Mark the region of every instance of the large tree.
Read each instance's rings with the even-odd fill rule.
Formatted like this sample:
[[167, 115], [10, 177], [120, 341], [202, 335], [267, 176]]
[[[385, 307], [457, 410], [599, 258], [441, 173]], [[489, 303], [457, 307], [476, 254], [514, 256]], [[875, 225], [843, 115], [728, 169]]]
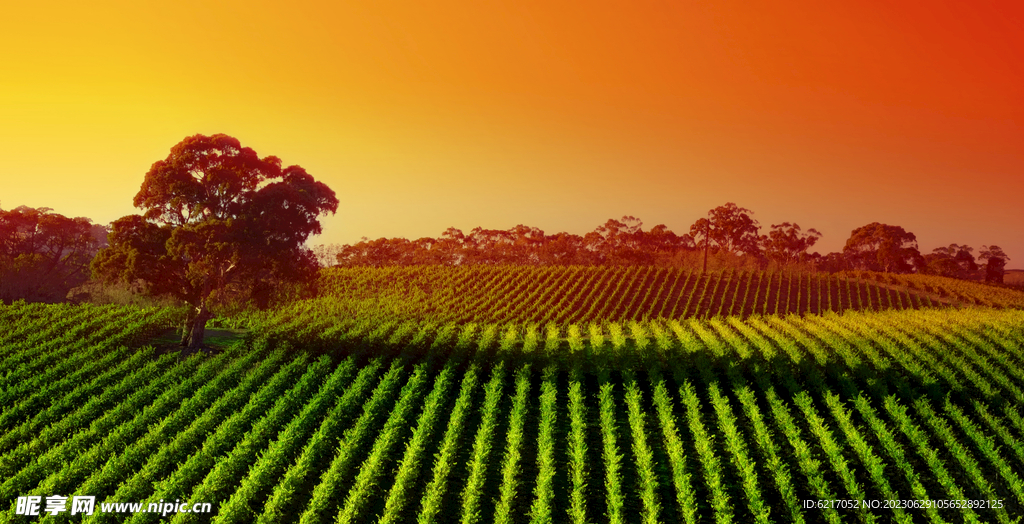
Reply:
[[858, 268], [893, 273], [904, 273], [911, 272], [915, 266], [923, 266], [923, 258], [919, 253], [915, 235], [900, 227], [875, 222], [853, 230], [844, 248], [844, 253]]
[[689, 234], [697, 243], [697, 247], [704, 248], [704, 269], [706, 273], [707, 255], [713, 241], [717, 249], [736, 255], [750, 255], [759, 253], [759, 241], [758, 232], [760, 228], [758, 221], [749, 216], [754, 213], [748, 209], [739, 207], [731, 202], [708, 211], [708, 218], [702, 218], [698, 220], [691, 226]]
[[322, 232], [318, 217], [335, 212], [338, 202], [333, 191], [297, 165], [282, 168], [281, 160], [273, 156], [261, 158], [250, 148], [243, 148], [237, 139], [223, 134], [189, 136], [173, 147], [167, 158], [153, 164], [133, 202], [144, 214], [123, 217], [112, 224], [108, 247], [100, 252], [92, 264], [94, 275], [103, 280], [141, 281], [153, 294], [169, 294], [193, 306], [194, 312], [186, 326], [182, 343], [192, 349], [202, 346], [205, 326], [217, 306], [233, 300], [251, 299], [264, 306], [276, 283], [301, 282], [315, 278], [317, 266], [314, 254], [304, 246], [308, 236]]

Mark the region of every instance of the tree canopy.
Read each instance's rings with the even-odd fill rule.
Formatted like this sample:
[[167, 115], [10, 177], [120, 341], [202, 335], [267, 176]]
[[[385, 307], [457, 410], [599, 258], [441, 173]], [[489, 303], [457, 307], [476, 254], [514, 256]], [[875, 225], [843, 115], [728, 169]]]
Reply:
[[94, 275], [101, 280], [141, 281], [153, 294], [169, 294], [195, 307], [195, 313], [183, 342], [194, 348], [202, 344], [203, 330], [213, 307], [232, 301], [251, 300], [265, 306], [277, 282], [307, 282], [315, 278], [317, 265], [313, 253], [304, 246], [308, 236], [322, 232], [318, 217], [335, 212], [339, 201], [332, 190], [296, 165], [282, 168], [282, 161], [273, 155], [261, 158], [250, 148], [242, 147], [237, 139], [223, 134], [189, 136], [173, 147], [168, 157], [153, 164], [133, 202], [144, 214], [124, 216], [113, 223], [108, 247], [100, 252], [92, 264]]
[[960, 245], [953, 243], [946, 247], [934, 248], [931, 253], [923, 255], [923, 263], [919, 269], [921, 273], [931, 274], [955, 278], [964, 278], [979, 269], [973, 254], [974, 249], [967, 245]]
[[898, 273], [905, 273], [913, 271], [916, 265], [920, 265], [924, 262], [918, 250], [915, 234], [906, 231], [901, 227], [875, 222], [853, 230], [844, 248], [844, 252], [859, 269]]
[[700, 238], [699, 246], [708, 246], [712, 241], [716, 248], [732, 254], [741, 255], [757, 255], [760, 251], [758, 232], [760, 228], [759, 222], [751, 217], [752, 211], [730, 202], [708, 211], [708, 218], [702, 218], [696, 221], [690, 228], [690, 235], [695, 239]]
[[762, 236], [761, 241], [764, 248], [764, 253], [767, 258], [783, 265], [795, 262], [807, 255], [807, 250], [815, 244], [822, 234], [815, 229], [811, 228], [806, 231], [802, 231], [799, 225], [795, 223], [784, 222], [780, 224], [772, 224], [771, 230], [767, 236]]
[[693, 251], [693, 243], [689, 235], [676, 235], [661, 223], [644, 232], [640, 219], [626, 216], [619, 220], [612, 219], [583, 236], [563, 232], [550, 235], [538, 228], [519, 225], [506, 230], [475, 228], [466, 233], [454, 227], [446, 229], [438, 238], [425, 237], [412, 241], [402, 238], [363, 239], [356, 244], [337, 246], [317, 246], [317, 257], [322, 265], [363, 266], [450, 265], [495, 265], [499, 264], [520, 265], [653, 265], [664, 264], [681, 253]]
[[985, 246], [983, 245], [979, 253], [979, 259], [986, 263], [986, 274], [985, 278], [986, 282], [1003, 283], [1006, 262], [1009, 258], [998, 245]]
[[662, 223], [646, 231], [640, 218], [629, 216], [609, 220], [584, 235], [567, 233], [547, 234], [538, 228], [519, 225], [507, 230], [475, 228], [467, 233], [451, 226], [437, 238], [426, 237], [415, 240], [396, 238], [366, 239], [352, 245], [317, 246], [318, 258], [322, 265], [371, 266], [506, 264], [517, 265], [638, 265], [699, 267], [703, 256], [713, 252], [719, 266], [767, 269], [772, 266], [831, 272], [862, 270], [897, 272], [917, 272], [961, 278], [976, 278], [977, 263], [988, 260], [986, 254], [994, 256], [992, 279], [996, 279], [997, 267], [1007, 259], [1002, 251], [983, 250], [976, 261], [971, 246], [952, 244], [923, 256], [919, 253], [915, 235], [898, 226], [874, 223], [855, 229], [842, 252], [823, 254], [809, 252], [823, 236], [818, 230], [790, 222], [774, 223], [767, 235], [757, 235], [760, 227], [751, 210], [728, 203], [711, 210], [691, 226], [688, 234], [678, 235]]
[[105, 241], [106, 229], [83, 217], [71, 218], [55, 213], [48, 207], [35, 208], [21, 206], [9, 211], [0, 210], [0, 300], [8, 303], [14, 300], [23, 299], [31, 301], [58, 302], [67, 298], [69, 290], [85, 281], [88, 276], [89, 262]]

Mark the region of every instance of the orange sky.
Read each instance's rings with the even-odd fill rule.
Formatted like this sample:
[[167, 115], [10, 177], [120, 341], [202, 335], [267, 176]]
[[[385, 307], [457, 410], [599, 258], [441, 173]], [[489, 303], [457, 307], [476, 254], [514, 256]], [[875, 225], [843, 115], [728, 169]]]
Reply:
[[1011, 255], [1010, 267], [1024, 267], [1024, 4], [1017, 2], [841, 2], [804, 1], [624, 2], [477, 1], [473, 2], [292, 2], [228, 1], [77, 2], [45, 1], [8, 3], [0, 20], [0, 207], [41, 206], [104, 223], [137, 211], [130, 204], [148, 168], [186, 135], [228, 133], [262, 154], [300, 165], [336, 191], [342, 204], [317, 242], [353, 243], [363, 236], [438, 236], [445, 228], [506, 228], [522, 223], [553, 232], [586, 233], [613, 216], [638, 215], [647, 228], [662, 222], [681, 234], [711, 207], [730, 201], [753, 210], [763, 226], [789, 220], [824, 232], [819, 251], [839, 250], [852, 229], [877, 220], [915, 232], [923, 252], [948, 243], [999, 244]]

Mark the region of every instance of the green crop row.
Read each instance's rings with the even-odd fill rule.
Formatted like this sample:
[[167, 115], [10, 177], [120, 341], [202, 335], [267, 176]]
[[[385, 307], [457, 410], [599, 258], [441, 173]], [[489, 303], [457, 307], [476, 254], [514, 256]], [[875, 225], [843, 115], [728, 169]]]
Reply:
[[[84, 355], [67, 374], [40, 381], [32, 345], [9, 349], [10, 372], [3, 393], [16, 401], [0, 408], [0, 492], [10, 503], [26, 495], [93, 495], [102, 501], [184, 500], [215, 503], [215, 514], [175, 514], [171, 522], [579, 522], [1011, 522], [1024, 511], [1024, 416], [1024, 312], [1012, 309], [916, 309], [803, 316], [727, 316], [724, 308], [704, 318], [558, 324], [527, 323], [379, 321], [329, 316], [330, 310], [299, 306], [262, 319], [252, 336], [220, 354], [185, 357], [122, 344], [165, 320], [158, 311], [121, 311], [126, 321], [105, 332], [115, 346], [85, 336], [66, 355]], [[735, 272], [719, 282], [694, 275], [694, 309], [703, 301], [756, 295], [757, 275]], [[984, 502], [969, 508], [807, 508], [805, 500], [968, 500]], [[633, 290], [654, 281], [677, 287], [689, 277], [651, 268], [637, 280], [607, 284]], [[814, 286], [828, 284], [806, 276], [791, 280], [792, 308], [815, 303]], [[157, 522], [160, 515], [95, 514], [94, 521]], [[45, 308], [16, 305], [14, 310], [45, 320]], [[885, 303], [886, 297], [859, 285], [865, 300]], [[511, 275], [494, 272], [494, 281], [526, 286]], [[659, 300], [654, 293], [636, 297], [634, 307]], [[766, 286], [767, 303], [787, 300]], [[67, 514], [42, 517], [43, 522], [72, 521]], [[54, 314], [75, 318], [73, 310], [55, 307]]]
[[862, 272], [838, 274], [766, 272], [729, 269], [704, 275], [680, 268], [627, 267], [545, 267], [489, 266], [454, 267], [432, 266], [428, 267], [361, 268], [334, 268], [324, 271], [320, 287], [325, 295], [313, 309], [334, 309], [337, 315], [388, 319], [401, 318], [421, 321], [560, 324], [655, 319], [709, 318], [719, 316], [814, 314], [852, 310], [870, 311], [916, 309], [957, 304], [978, 304], [1002, 307], [1024, 307], [1024, 293], [1008, 289], [943, 279], [927, 285], [916, 283], [915, 276], [895, 276]]

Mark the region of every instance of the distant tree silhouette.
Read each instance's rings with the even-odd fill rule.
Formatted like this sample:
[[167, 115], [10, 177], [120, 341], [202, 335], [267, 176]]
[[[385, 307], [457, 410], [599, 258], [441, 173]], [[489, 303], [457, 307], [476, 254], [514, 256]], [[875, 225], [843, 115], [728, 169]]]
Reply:
[[983, 245], [979, 253], [979, 259], [986, 263], [986, 282], [1003, 283], [1006, 262], [1009, 258], [1000, 247], [995, 245], [987, 246]]
[[955, 259], [944, 252], [934, 253], [935, 252], [923, 255], [924, 264], [920, 270], [921, 273], [948, 277], [953, 278], [958, 278], [962, 276], [962, 269]]
[[610, 219], [605, 223], [584, 237], [584, 246], [606, 264], [611, 265], [649, 265], [652, 261], [652, 255], [643, 251], [643, 240], [642, 221], [632, 216], [623, 216], [621, 220]]
[[973, 254], [974, 249], [966, 245], [950, 244], [949, 246], [936, 248], [930, 253], [923, 256], [923, 264], [920, 272], [954, 278], [967, 278], [971, 273], [979, 269]]
[[681, 251], [689, 251], [695, 248], [693, 238], [688, 234], [678, 235], [671, 231], [663, 224], [659, 224], [643, 235], [642, 242], [642, 250], [652, 253], [655, 259], [669, 258]]
[[463, 238], [463, 246], [466, 256], [465, 263], [472, 264], [515, 264], [519, 265], [536, 264], [538, 257], [535, 249], [544, 242], [544, 231], [522, 225], [507, 230], [500, 230], [484, 229], [480, 227], [475, 228]]
[[701, 218], [692, 225], [689, 233], [694, 240], [699, 239], [696, 246], [704, 251], [704, 271], [706, 272], [708, 252], [713, 241], [716, 249], [737, 255], [758, 255], [760, 251], [758, 232], [760, 228], [759, 223], [749, 215], [754, 213], [748, 209], [739, 207], [731, 202], [708, 211], [708, 218]]
[[313, 252], [319, 265], [322, 267], [330, 267], [338, 264], [338, 258], [347, 246], [339, 244], [320, 244], [313, 247]]
[[770, 234], [761, 237], [764, 253], [767, 258], [783, 265], [794, 263], [807, 256], [807, 250], [814, 245], [822, 235], [816, 230], [812, 228], [804, 232], [797, 223], [784, 222], [780, 224], [772, 224]]
[[675, 256], [694, 249], [693, 240], [689, 235], [677, 235], [661, 223], [647, 232], [643, 231], [640, 219], [627, 216], [619, 220], [611, 219], [583, 237], [563, 232], [548, 236], [538, 228], [521, 225], [505, 230], [474, 228], [468, 234], [454, 227], [447, 229], [438, 239], [427, 237], [412, 241], [400, 238], [370, 240], [366, 238], [355, 244], [338, 246], [319, 246], [315, 248], [322, 265], [362, 266], [449, 265], [651, 265], [676, 263]]
[[898, 226], [893, 226], [875, 222], [853, 230], [844, 248], [844, 254], [849, 257], [852, 263], [860, 269], [897, 273], [909, 273], [917, 266], [923, 265], [923, 259], [918, 250], [915, 235]]
[[956, 246], [956, 251], [953, 255], [953, 259], [960, 267], [963, 271], [976, 271], [978, 268], [975, 258], [972, 253], [974, 249], [966, 245]]
[[308, 282], [315, 278], [317, 266], [314, 254], [303, 245], [307, 238], [322, 231], [317, 217], [336, 211], [338, 202], [333, 191], [296, 165], [282, 168], [281, 160], [272, 156], [261, 158], [251, 148], [243, 148], [237, 139], [220, 133], [212, 136], [194, 135], [174, 146], [167, 158], [153, 164], [133, 202], [145, 214], [122, 217], [112, 224], [109, 247], [99, 252], [92, 265], [95, 277], [108, 281], [142, 281], [152, 294], [170, 294], [195, 307], [181, 343], [191, 348], [201, 347], [207, 320], [213, 315], [210, 309], [233, 300], [248, 299], [265, 306], [278, 283]]
[[816, 258], [816, 270], [831, 273], [855, 269], [854, 263], [849, 256], [842, 252], [832, 252]]
[[0, 300], [6, 303], [20, 299], [31, 301], [56, 302], [63, 301], [72, 288], [84, 282], [88, 276], [89, 262], [105, 241], [106, 231], [102, 226], [92, 224], [90, 219], [82, 217], [71, 218], [52, 212], [52, 208], [20, 206], [10, 211], [0, 210]]
[[590, 265], [594, 260], [584, 248], [584, 238], [578, 235], [561, 232], [554, 235], [546, 235], [542, 244], [537, 247], [538, 265]]

